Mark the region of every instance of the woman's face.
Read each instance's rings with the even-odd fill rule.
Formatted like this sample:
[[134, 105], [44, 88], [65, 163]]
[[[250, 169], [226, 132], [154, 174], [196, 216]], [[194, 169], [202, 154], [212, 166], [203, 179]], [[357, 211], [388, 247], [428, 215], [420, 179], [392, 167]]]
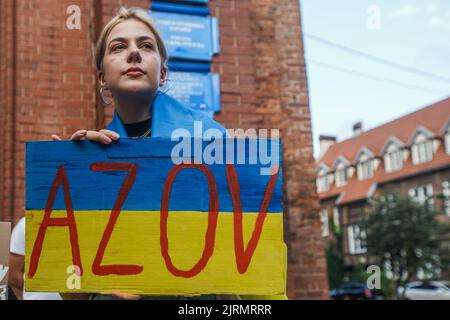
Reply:
[[106, 41], [105, 54], [103, 60], [103, 70], [99, 72], [99, 81], [102, 86], [106, 86], [111, 90], [112, 94], [118, 96], [122, 93], [139, 92], [146, 92], [154, 94], [159, 86], [162, 85], [166, 75], [166, 69], [161, 67], [161, 57], [158, 48], [156, 38], [150, 29], [143, 23], [137, 20], [130, 19], [122, 22], [115, 26], [110, 33]]

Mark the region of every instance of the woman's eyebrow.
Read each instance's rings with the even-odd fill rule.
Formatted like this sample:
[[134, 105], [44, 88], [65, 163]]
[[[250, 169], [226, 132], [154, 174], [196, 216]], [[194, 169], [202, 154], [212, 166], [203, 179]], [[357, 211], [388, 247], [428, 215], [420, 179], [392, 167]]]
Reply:
[[129, 41], [125, 38], [121, 37], [118, 37], [113, 39], [108, 43], [110, 44], [114, 42], [127, 42]]
[[147, 40], [151, 40], [152, 42], [156, 42], [156, 41], [153, 37], [147, 36], [141, 36], [137, 38], [137, 41], [140, 42]]
[[[147, 40], [151, 40], [152, 42], [156, 42], [156, 41], [153, 37], [147, 36], [141, 36], [137, 38], [137, 42], [141, 42]], [[122, 42], [127, 43], [128, 41], [128, 39], [123, 37], [118, 37], [113, 39], [108, 43], [110, 44], [114, 42]]]

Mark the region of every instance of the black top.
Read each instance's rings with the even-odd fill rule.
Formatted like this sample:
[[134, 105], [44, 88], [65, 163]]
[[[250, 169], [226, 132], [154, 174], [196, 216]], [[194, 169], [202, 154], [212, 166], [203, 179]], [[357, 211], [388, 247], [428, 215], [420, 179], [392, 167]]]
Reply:
[[[128, 136], [134, 138], [143, 136], [150, 128], [151, 130], [151, 118], [140, 122], [128, 124], [124, 124], [124, 126]], [[148, 134], [149, 138], [150, 134]]]

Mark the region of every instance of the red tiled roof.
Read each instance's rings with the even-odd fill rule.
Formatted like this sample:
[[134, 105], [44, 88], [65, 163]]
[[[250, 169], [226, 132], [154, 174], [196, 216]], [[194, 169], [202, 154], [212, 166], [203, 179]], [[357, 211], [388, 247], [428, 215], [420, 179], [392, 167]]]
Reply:
[[[360, 150], [365, 147], [375, 154], [375, 156], [382, 156], [381, 152], [386, 143], [391, 137], [395, 137], [407, 145], [417, 128], [421, 127], [427, 129], [436, 137], [442, 137], [442, 130], [450, 119], [450, 97], [444, 100], [372, 129], [365, 132], [357, 136], [338, 143], [330, 147], [329, 149], [318, 162], [318, 164], [324, 164], [331, 168], [338, 157], [343, 156], [352, 163]], [[402, 169], [388, 174], [384, 169], [383, 161], [379, 166], [375, 172], [373, 178], [361, 181], [356, 178], [356, 172], [346, 185], [342, 187], [331, 186], [329, 190], [325, 192], [319, 193], [320, 199], [339, 196], [338, 201], [342, 204], [365, 199], [371, 190], [372, 185], [381, 183], [418, 174], [444, 166], [450, 166], [450, 156], [446, 152], [443, 142], [435, 154], [433, 160], [428, 162], [417, 165], [413, 165], [411, 161], [411, 154], [406, 161]]]

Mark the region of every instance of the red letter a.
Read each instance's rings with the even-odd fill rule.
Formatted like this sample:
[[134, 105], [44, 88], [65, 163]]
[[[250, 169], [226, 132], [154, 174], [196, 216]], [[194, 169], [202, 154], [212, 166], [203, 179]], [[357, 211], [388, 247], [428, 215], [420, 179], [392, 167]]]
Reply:
[[[41, 224], [36, 238], [31, 256], [28, 274], [28, 277], [31, 278], [35, 275], [38, 265], [46, 232], [48, 227], [63, 227], [67, 226], [69, 229], [70, 238], [72, 253], [73, 265], [79, 266], [80, 274], [81, 276], [83, 273], [78, 242], [78, 238], [76, 224], [74, 217], [71, 196], [70, 197], [69, 182], [64, 166], [60, 166], [57, 172], [51, 187], [45, 210], [44, 217]], [[53, 205], [57, 194], [58, 188], [62, 183], [65, 205], [66, 207], [67, 217], [63, 218], [51, 218], [51, 214], [53, 210]]]

